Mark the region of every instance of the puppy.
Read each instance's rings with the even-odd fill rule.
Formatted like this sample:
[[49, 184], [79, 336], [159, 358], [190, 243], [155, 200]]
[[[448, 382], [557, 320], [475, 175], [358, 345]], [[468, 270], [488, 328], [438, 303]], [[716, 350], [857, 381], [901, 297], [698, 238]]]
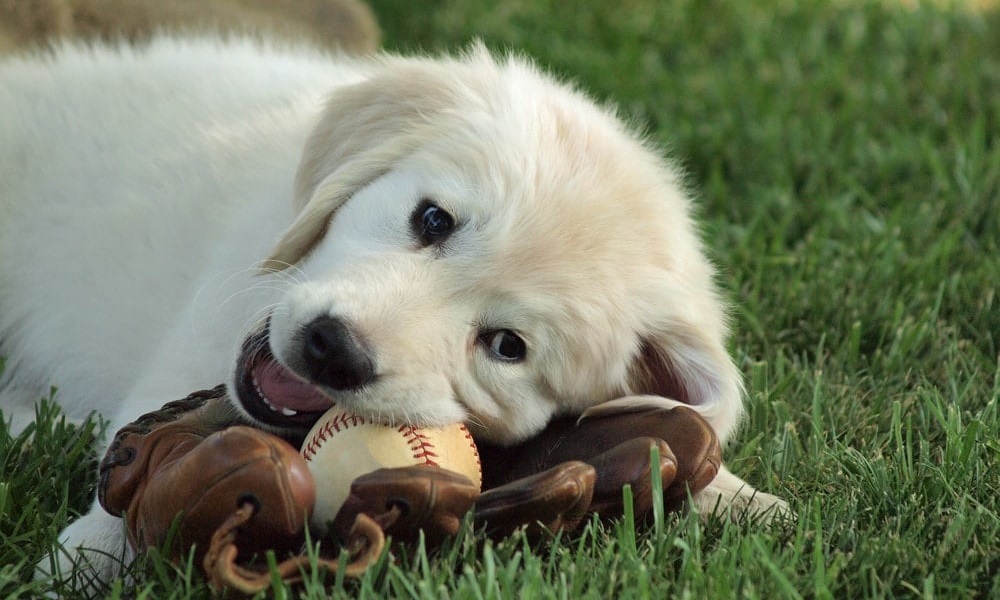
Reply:
[[[742, 379], [725, 349], [726, 319], [678, 171], [610, 111], [516, 57], [494, 57], [478, 45], [460, 57], [346, 59], [302, 49], [270, 47], [240, 40], [158, 39], [143, 49], [63, 47], [52, 56], [7, 59], [0, 67], [0, 353], [9, 357], [0, 398], [5, 412], [18, 422], [52, 383], [68, 416], [80, 418], [94, 411], [111, 418], [110, 431], [190, 391], [228, 382], [234, 411], [257, 427], [285, 434], [305, 430], [332, 402], [377, 419], [431, 425], [465, 420], [478, 438], [510, 444], [537, 434], [554, 417], [599, 408], [690, 405], [708, 420], [725, 443], [742, 416]], [[125, 544], [120, 521], [96, 506], [62, 533], [64, 569], [78, 548], [100, 578], [112, 577]], [[784, 505], [725, 470], [695, 501], [703, 509], [726, 506], [759, 511]]]

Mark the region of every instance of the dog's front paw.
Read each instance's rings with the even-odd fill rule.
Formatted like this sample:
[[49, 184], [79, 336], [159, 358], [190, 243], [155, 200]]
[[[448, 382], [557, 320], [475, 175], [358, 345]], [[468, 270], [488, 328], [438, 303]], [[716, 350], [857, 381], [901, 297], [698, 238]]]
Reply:
[[127, 543], [121, 519], [109, 515], [95, 502], [90, 512], [68, 526], [60, 533], [58, 545], [52, 549], [51, 553], [36, 565], [36, 578], [42, 580], [55, 579], [70, 587], [94, 593], [103, 589], [108, 582], [121, 575], [124, 567], [133, 556]]
[[766, 524], [789, 521], [795, 517], [787, 501], [776, 496], [753, 489], [749, 497], [739, 496], [735, 503], [743, 514]]
[[694, 509], [702, 515], [724, 514], [733, 519], [748, 517], [760, 523], [767, 524], [788, 521], [794, 519], [794, 513], [786, 501], [776, 496], [759, 491], [723, 467], [716, 478], [711, 484], [694, 496]]

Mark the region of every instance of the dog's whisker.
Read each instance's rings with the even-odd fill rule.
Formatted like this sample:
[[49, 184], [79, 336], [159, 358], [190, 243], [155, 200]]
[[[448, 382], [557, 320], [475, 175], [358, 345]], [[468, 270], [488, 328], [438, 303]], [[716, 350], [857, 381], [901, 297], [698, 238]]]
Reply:
[[281, 261], [277, 261], [278, 268], [270, 265], [275, 263], [267, 261], [259, 261], [254, 264], [253, 268], [257, 271], [258, 275], [262, 274], [268, 276], [272, 276], [289, 283], [294, 284], [300, 284], [307, 279], [304, 272], [297, 264]]
[[266, 321], [268, 316], [281, 304], [273, 303], [262, 306], [253, 312], [245, 322], [240, 332], [241, 338], [245, 339], [261, 329]]
[[[215, 318], [224, 313], [230, 303], [234, 302], [243, 297], [251, 295], [255, 293], [266, 291], [273, 291], [262, 288], [252, 288], [250, 289], [242, 290], [232, 293], [216, 305], [213, 315]], [[276, 301], [269, 304], [264, 307], [269, 310], [280, 304]], [[257, 309], [254, 313], [251, 322], [261, 313], [261, 309]]]
[[243, 267], [226, 271], [221, 271], [211, 276], [198, 288], [193, 297], [193, 301], [197, 302], [203, 294], [210, 288], [218, 289], [219, 290], [224, 289], [231, 284], [234, 279], [243, 275], [253, 275], [253, 268]]
[[474, 415], [466, 411], [466, 413], [464, 421], [466, 424], [470, 424], [478, 428], [483, 429], [488, 429], [486, 423]]
[[273, 302], [275, 303], [266, 304], [255, 310], [247, 320], [249, 329], [252, 330], [259, 328], [262, 323], [266, 321], [266, 317], [272, 313], [276, 309], [281, 306], [281, 302]]

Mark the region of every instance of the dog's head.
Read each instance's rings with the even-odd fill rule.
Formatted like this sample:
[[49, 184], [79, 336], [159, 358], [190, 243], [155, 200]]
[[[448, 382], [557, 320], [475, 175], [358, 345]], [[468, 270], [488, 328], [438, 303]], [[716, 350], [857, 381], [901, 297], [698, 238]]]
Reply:
[[304, 152], [296, 184], [298, 217], [279, 240], [267, 265], [287, 289], [265, 323], [247, 338], [237, 363], [234, 391], [246, 413], [267, 427], [303, 429], [334, 402], [360, 413], [387, 420], [432, 424], [465, 421], [483, 438], [510, 443], [537, 433], [556, 414], [575, 414], [612, 399], [640, 395], [661, 396], [698, 407], [724, 439], [732, 431], [741, 410], [741, 381], [725, 349], [726, 319], [677, 173], [613, 114], [518, 59], [497, 59], [477, 48], [462, 58], [437, 60], [389, 58], [374, 66], [369, 80], [335, 91]]

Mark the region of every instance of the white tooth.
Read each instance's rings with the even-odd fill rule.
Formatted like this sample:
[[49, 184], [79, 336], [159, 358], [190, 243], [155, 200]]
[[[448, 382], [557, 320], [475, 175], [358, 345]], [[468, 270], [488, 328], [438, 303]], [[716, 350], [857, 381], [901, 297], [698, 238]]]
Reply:
[[253, 385], [258, 395], [264, 403], [271, 411], [276, 412], [280, 411], [283, 416], [296, 416], [299, 412], [286, 407], [280, 409], [272, 404], [264, 394], [259, 383], [256, 379], [253, 379]]

